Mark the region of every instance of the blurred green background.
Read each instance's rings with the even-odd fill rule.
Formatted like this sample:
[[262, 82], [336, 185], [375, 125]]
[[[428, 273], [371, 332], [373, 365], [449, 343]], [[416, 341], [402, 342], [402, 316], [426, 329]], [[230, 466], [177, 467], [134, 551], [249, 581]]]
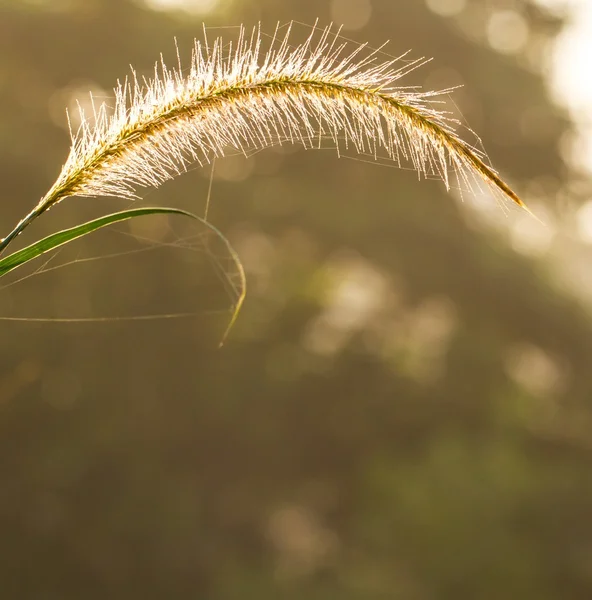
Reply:
[[[171, 11], [130, 0], [1, 0], [0, 5], [0, 163], [2, 231], [7, 232], [54, 181], [70, 147], [64, 109], [91, 91], [104, 98], [131, 64], [148, 76], [160, 52], [174, 61], [174, 36], [186, 61], [205, 20], [210, 36], [234, 34], [241, 21], [271, 34], [277, 22], [298, 21], [294, 36], [307, 36], [314, 21], [344, 23], [343, 36], [377, 46], [390, 38], [389, 53], [435, 57], [408, 80], [432, 89], [460, 85], [449, 107], [480, 135], [492, 161], [547, 224], [546, 229], [516, 210], [506, 215], [491, 198], [446, 192], [438, 181], [418, 182], [415, 173], [295, 148], [269, 149], [247, 159], [233, 155], [215, 163], [209, 218], [232, 240], [244, 262], [250, 286], [245, 307], [224, 348], [217, 349], [235, 298], [236, 275], [222, 245], [200, 228], [177, 219], [150, 218], [81, 240], [20, 282], [21, 272], [0, 290], [0, 317], [94, 318], [192, 312], [189, 318], [78, 323], [2, 321], [0, 380], [0, 596], [8, 600], [205, 598], [209, 599], [587, 600], [592, 597], [592, 335], [589, 251], [565, 231], [590, 189], [590, 177], [571, 168], [562, 149], [572, 126], [566, 113], [551, 103], [546, 80], [549, 50], [564, 21], [525, 0], [281, 0], [200, 0]], [[129, 205], [121, 200], [72, 198], [39, 220], [17, 241], [20, 245], [61, 228]], [[177, 206], [204, 214], [211, 170], [206, 166], [145, 194], [144, 204]]]

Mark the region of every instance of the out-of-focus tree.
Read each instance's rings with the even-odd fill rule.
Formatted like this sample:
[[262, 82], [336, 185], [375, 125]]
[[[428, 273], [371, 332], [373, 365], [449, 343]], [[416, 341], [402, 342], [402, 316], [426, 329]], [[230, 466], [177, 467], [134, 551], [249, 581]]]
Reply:
[[[82, 316], [197, 310], [198, 318], [135, 323], [48, 324], [3, 322], [2, 372], [0, 382], [0, 580], [5, 598], [299, 598], [588, 599], [592, 593], [592, 494], [590, 428], [592, 329], [587, 312], [554, 284], [544, 260], [521, 256], [470, 207], [488, 201], [466, 195], [462, 204], [435, 182], [417, 182], [414, 173], [285, 147], [246, 158], [234, 156], [216, 162], [209, 217], [234, 241], [246, 264], [250, 287], [247, 304], [225, 348], [215, 350], [227, 315], [205, 313], [231, 302], [208, 263], [225, 270], [224, 255], [204, 233], [171, 221], [130, 233], [155, 240], [150, 252], [76, 264], [36, 276], [0, 291], [1, 314]], [[481, 135], [493, 163], [539, 208], [554, 211], [554, 192], [569, 175], [557, 147], [570, 123], [548, 99], [540, 63], [561, 23], [528, 2], [420, 2], [409, 0], [334, 0], [327, 2], [222, 2], [205, 20], [215, 36], [224, 25], [261, 22], [270, 33], [278, 21], [344, 21], [343, 35], [377, 45], [390, 38], [389, 53], [410, 49], [436, 59], [409, 78], [432, 89], [466, 84], [453, 95], [459, 113]], [[127, 0], [4, 1], [0, 3], [0, 169], [3, 185], [2, 221], [6, 231], [51, 184], [69, 148], [63, 108], [89, 89], [104, 96], [131, 63], [147, 76], [160, 51], [175, 61], [173, 36], [183, 54], [201, 32], [201, 19], [182, 12], [156, 12]], [[194, 171], [148, 195], [150, 203], [204, 210], [210, 170]], [[121, 201], [71, 198], [36, 223], [25, 239], [121, 206]], [[82, 257], [147, 247], [107, 232], [78, 245]], [[157, 246], [197, 234], [199, 253]]]

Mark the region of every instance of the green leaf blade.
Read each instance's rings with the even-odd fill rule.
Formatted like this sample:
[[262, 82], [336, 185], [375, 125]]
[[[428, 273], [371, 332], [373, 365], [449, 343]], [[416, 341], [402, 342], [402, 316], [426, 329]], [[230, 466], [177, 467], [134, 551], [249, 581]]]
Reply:
[[0, 277], [38, 257], [48, 252], [100, 229], [116, 223], [143, 216], [152, 215], [178, 215], [187, 217], [200, 222], [210, 230], [223, 241], [238, 271], [241, 283], [240, 294], [236, 301], [231, 319], [220, 344], [222, 345], [235, 322], [246, 295], [246, 276], [240, 258], [228, 240], [216, 227], [206, 220], [191, 213], [183, 210], [166, 207], [145, 207], [117, 212], [87, 222], [77, 226], [54, 233], [26, 247], [0, 259]]
[[177, 214], [200, 220], [202, 220], [191, 213], [177, 209], [156, 207], [133, 209], [110, 214], [68, 229], [63, 230], [48, 236], [39, 241], [1, 259], [0, 260], [0, 277], [16, 268], [52, 250], [84, 236], [92, 232], [115, 223], [146, 215], [159, 214]]

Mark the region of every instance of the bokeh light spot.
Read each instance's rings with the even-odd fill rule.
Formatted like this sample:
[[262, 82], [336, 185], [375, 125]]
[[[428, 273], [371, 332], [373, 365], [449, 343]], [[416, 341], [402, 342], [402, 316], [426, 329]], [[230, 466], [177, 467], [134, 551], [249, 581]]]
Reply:
[[509, 54], [517, 53], [526, 45], [529, 35], [529, 28], [527, 22], [518, 12], [511, 10], [504, 10], [493, 13], [489, 20], [487, 27], [487, 38], [492, 48], [502, 53]]
[[164, 11], [173, 10], [182, 10], [189, 13], [197, 15], [203, 15], [211, 12], [217, 7], [219, 0], [144, 0], [145, 4], [150, 8], [154, 10]]
[[342, 26], [347, 30], [358, 30], [367, 25], [370, 20], [372, 12], [372, 8], [370, 0], [332, 0], [331, 7], [331, 17], [334, 22]]
[[556, 393], [560, 393], [566, 385], [566, 374], [559, 363], [542, 349], [534, 345], [525, 343], [517, 345], [508, 353], [507, 370], [511, 378], [531, 395], [537, 397], [544, 397]]
[[454, 16], [462, 12], [465, 8], [467, 3], [466, 0], [426, 0], [426, 4], [431, 11], [442, 16], [451, 17], [449, 16]]

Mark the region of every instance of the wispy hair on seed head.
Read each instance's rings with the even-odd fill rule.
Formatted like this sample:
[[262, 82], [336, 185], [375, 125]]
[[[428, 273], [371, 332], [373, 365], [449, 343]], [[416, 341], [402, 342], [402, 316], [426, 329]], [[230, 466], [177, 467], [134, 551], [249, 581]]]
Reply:
[[193, 163], [203, 164], [223, 155], [231, 148], [247, 153], [284, 141], [301, 144], [307, 148], [319, 148], [323, 140], [330, 139], [339, 151], [346, 148], [361, 154], [385, 155], [397, 165], [411, 164], [421, 176], [438, 175], [448, 187], [455, 176], [463, 186], [484, 183], [522, 208], [525, 204], [485, 161], [485, 156], [454, 133], [455, 121], [434, 106], [434, 98], [451, 90], [425, 91], [399, 85], [404, 76], [424, 64], [425, 60], [381, 59], [381, 53], [362, 44], [353, 47], [339, 37], [339, 30], [315, 28], [304, 42], [295, 46], [290, 43], [291, 25], [283, 35], [277, 27], [269, 47], [263, 52], [260, 27], [248, 31], [241, 26], [236, 43], [226, 45], [220, 37], [212, 43], [195, 41], [190, 67], [184, 72], [180, 62], [172, 69], [160, 59], [151, 78], [139, 78], [135, 71], [115, 88], [114, 106], [92, 103], [92, 116], [80, 109], [80, 126], [72, 134], [72, 148], [59, 178], [34, 210], [36, 216], [66, 197], [71, 195], [136, 197], [138, 187], [157, 186], [183, 172]]

